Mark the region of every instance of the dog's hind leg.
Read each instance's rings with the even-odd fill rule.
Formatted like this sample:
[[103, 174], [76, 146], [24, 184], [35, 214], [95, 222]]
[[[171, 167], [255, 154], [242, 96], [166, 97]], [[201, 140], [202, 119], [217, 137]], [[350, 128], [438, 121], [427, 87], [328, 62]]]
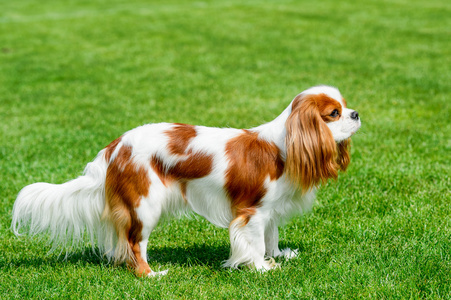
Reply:
[[123, 145], [119, 150], [114, 160], [110, 162], [107, 170], [105, 186], [106, 205], [103, 217], [113, 224], [117, 237], [114, 249], [113, 259], [117, 264], [126, 261], [129, 267], [133, 268], [135, 272], [138, 276], [151, 276], [157, 274], [151, 270], [147, 262], [147, 246], [149, 235], [157, 224], [161, 214], [161, 202], [155, 200], [160, 198], [151, 195], [150, 189], [152, 185], [148, 166], [133, 159], [131, 146]]
[[115, 197], [109, 197], [109, 212], [107, 216], [114, 226], [117, 236], [117, 242], [114, 251], [114, 261], [117, 263], [126, 262], [128, 266], [135, 272], [137, 276], [147, 276], [154, 273], [149, 266], [147, 262], [147, 245], [150, 234], [158, 221], [159, 215], [154, 219], [148, 219], [139, 215], [142, 204], [137, 208], [129, 205], [120, 197], [116, 195]]
[[129, 242], [135, 258], [135, 260], [128, 264], [135, 268], [135, 273], [139, 276], [154, 276], [167, 274], [167, 270], [159, 272], [152, 271], [147, 262], [147, 247], [150, 234], [158, 223], [161, 215], [161, 207], [156, 203], [150, 203], [143, 199], [139, 207], [136, 209], [137, 217], [141, 223], [137, 226], [137, 230], [130, 230]]

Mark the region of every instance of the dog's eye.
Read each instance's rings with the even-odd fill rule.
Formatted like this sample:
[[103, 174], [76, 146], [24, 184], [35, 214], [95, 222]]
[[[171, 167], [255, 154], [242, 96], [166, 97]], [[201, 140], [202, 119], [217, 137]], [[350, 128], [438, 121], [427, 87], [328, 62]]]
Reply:
[[336, 117], [340, 114], [339, 113], [337, 109], [333, 110], [331, 114], [330, 115], [330, 116], [335, 118]]

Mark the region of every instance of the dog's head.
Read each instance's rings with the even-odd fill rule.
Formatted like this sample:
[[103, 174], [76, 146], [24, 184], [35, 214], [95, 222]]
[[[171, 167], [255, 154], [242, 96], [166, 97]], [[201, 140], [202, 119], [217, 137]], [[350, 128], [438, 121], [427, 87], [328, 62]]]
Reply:
[[329, 86], [318, 86], [309, 89], [296, 96], [291, 105], [291, 112], [286, 122], [287, 133], [285, 142], [287, 151], [286, 156], [286, 171], [291, 180], [299, 184], [304, 191], [309, 189], [330, 178], [337, 178], [339, 169], [345, 171], [350, 161], [350, 137], [362, 126], [357, 112], [346, 107], [346, 102], [337, 89]]

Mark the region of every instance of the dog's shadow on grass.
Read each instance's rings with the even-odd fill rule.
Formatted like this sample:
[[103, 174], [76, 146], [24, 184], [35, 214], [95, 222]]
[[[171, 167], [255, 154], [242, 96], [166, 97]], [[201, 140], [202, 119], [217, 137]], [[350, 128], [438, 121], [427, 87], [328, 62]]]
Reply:
[[[149, 247], [147, 250], [148, 261], [152, 268], [159, 265], [178, 265], [184, 267], [193, 267], [198, 266], [207, 267], [213, 270], [222, 270], [221, 264], [229, 257], [230, 246], [224, 243], [219, 245], [213, 245], [197, 244], [184, 247], [182, 246], [176, 246], [172, 247], [168, 246], [162, 246]], [[43, 265], [56, 267], [66, 264], [81, 266], [104, 265], [113, 265], [103, 256], [98, 253], [97, 249], [93, 250], [89, 247], [58, 255], [52, 254], [45, 256], [22, 256], [15, 258], [0, 261], [0, 268], [12, 268], [27, 267], [38, 268]], [[119, 266], [126, 266], [123, 264]]]
[[149, 247], [147, 252], [149, 264], [153, 265], [158, 264], [166, 265], [167, 264], [171, 264], [183, 266], [206, 266], [212, 269], [221, 269], [222, 262], [228, 258], [230, 249], [228, 245], [215, 245], [196, 244], [185, 247], [176, 246], [174, 247], [166, 246], [160, 247]]
[[21, 255], [0, 261], [0, 268], [28, 268], [26, 267], [34, 268], [38, 268], [44, 265], [47, 266], [56, 267], [60, 265], [68, 264], [82, 266], [108, 264], [108, 261], [97, 254], [89, 246], [84, 249], [79, 249], [72, 251], [59, 253], [52, 252], [41, 254], [41, 253], [34, 255]]
[[[164, 247], [149, 247], [147, 251], [148, 261], [151, 266], [161, 265], [200, 266], [206, 266], [212, 269], [221, 269], [222, 262], [228, 258], [229, 250], [228, 245], [220, 245], [216, 246], [199, 244], [183, 247], [176, 246], [172, 247], [162, 246]], [[97, 249], [93, 250], [89, 247], [85, 247], [87, 248], [70, 251], [66, 254], [65, 252], [61, 254], [53, 253], [43, 256], [22, 256], [0, 261], [0, 268], [11, 267], [33, 267], [37, 268], [43, 265], [54, 266], [68, 264], [80, 266], [97, 265], [115, 265], [107, 260], [103, 255], [99, 254]]]

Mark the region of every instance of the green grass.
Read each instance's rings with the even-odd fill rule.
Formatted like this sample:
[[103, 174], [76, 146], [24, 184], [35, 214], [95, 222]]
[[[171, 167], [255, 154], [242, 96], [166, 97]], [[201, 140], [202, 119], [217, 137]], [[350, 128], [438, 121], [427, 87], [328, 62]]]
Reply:
[[[450, 192], [451, 128], [451, 4], [446, 0], [412, 1], [334, 1], [187, 1], [82, 1], [12, 1], [0, 0], [0, 298], [74, 298], [126, 299], [163, 298], [201, 299], [340, 298], [451, 298], [451, 196]], [[65, 260], [55, 254], [46, 255], [50, 247], [43, 241], [26, 237], [17, 238], [10, 231], [12, 205], [19, 190], [25, 185], [39, 181], [60, 183], [77, 176], [100, 149], [127, 130], [149, 122], [172, 121], [212, 126], [249, 128], [270, 120], [278, 115], [298, 92], [321, 83], [338, 86], [346, 98], [349, 106], [359, 111], [364, 126], [353, 139], [352, 161], [348, 172], [319, 190], [316, 204], [310, 214], [295, 218], [281, 229], [281, 246], [301, 249], [299, 258], [282, 263], [282, 269], [262, 274], [243, 269], [232, 271], [219, 267], [230, 251], [227, 232], [197, 217], [167, 222], [158, 227], [152, 235], [148, 251], [151, 267], [171, 270], [162, 278], [138, 279], [123, 266], [113, 267], [91, 253], [88, 244]]]

